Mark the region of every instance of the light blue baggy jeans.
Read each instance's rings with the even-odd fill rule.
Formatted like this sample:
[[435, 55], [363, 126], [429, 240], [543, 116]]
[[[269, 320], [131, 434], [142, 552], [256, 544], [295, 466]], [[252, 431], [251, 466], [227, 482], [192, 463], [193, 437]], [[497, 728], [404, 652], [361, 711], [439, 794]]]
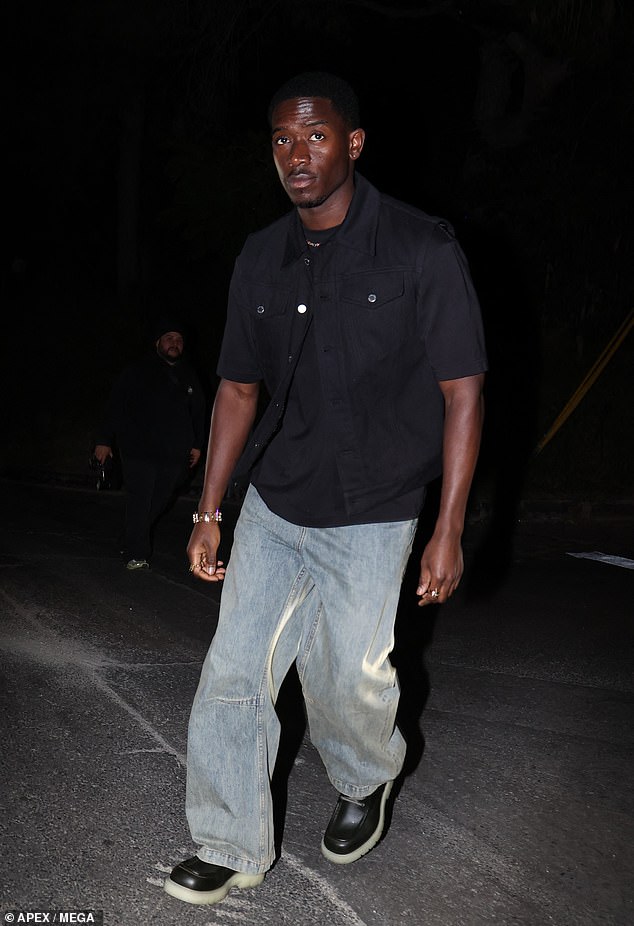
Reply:
[[394, 623], [402, 579], [416, 528], [416, 520], [329, 528], [303, 528], [278, 517], [267, 508], [255, 489], [250, 486], [241, 511], [223, 587], [218, 627], [205, 661], [190, 717], [186, 806], [189, 826], [201, 860], [247, 873], [264, 873], [274, 861], [273, 822], [270, 784], [281, 731], [274, 706], [281, 684], [294, 660], [302, 686], [311, 740], [319, 753], [334, 788], [349, 797], [363, 798], [398, 775], [404, 760], [405, 742], [394, 722], [400, 689], [389, 655], [394, 645]]

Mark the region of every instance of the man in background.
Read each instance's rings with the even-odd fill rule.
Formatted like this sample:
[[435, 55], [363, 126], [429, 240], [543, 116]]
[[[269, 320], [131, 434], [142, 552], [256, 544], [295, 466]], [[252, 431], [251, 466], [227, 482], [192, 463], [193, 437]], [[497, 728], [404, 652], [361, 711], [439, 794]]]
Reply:
[[129, 570], [147, 569], [150, 565], [153, 527], [200, 459], [205, 427], [205, 398], [201, 384], [192, 367], [184, 357], [184, 326], [177, 320], [165, 318], [156, 323], [152, 335], [152, 350], [122, 371], [113, 385], [104, 419], [98, 432], [94, 454], [102, 466], [113, 453], [113, 446], [117, 446], [121, 459], [125, 497], [124, 553]]

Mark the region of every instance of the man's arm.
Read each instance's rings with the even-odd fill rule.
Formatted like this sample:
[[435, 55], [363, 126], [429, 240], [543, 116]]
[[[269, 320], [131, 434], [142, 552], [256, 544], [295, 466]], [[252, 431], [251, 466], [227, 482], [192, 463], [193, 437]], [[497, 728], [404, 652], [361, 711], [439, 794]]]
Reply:
[[[220, 508], [229, 480], [247, 440], [256, 415], [259, 390], [259, 383], [242, 383], [221, 379], [213, 407], [203, 490], [198, 510], [213, 512]], [[200, 522], [194, 526], [187, 549], [191, 569], [197, 577], [207, 581], [218, 581], [224, 578], [223, 563], [215, 561], [220, 538], [220, 530], [217, 521]]]
[[463, 571], [463, 557], [461, 543], [467, 502], [479, 450], [484, 410], [482, 392], [484, 373], [439, 383], [445, 402], [445, 415], [443, 435], [443, 475], [439, 513], [433, 535], [423, 552], [417, 593], [420, 597], [419, 604], [442, 603], [451, 596], [459, 584]]
[[191, 392], [188, 406], [194, 437], [193, 445], [190, 449], [189, 456], [189, 465], [190, 469], [196, 467], [200, 459], [204, 440], [206, 401], [204, 391], [202, 385], [198, 376], [193, 369], [189, 368], [190, 374], [190, 386]]

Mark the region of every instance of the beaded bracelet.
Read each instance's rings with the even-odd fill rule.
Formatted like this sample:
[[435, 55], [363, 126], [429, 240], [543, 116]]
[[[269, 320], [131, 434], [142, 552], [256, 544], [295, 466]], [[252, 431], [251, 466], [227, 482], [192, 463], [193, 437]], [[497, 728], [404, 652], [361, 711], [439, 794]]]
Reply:
[[199, 511], [194, 512], [192, 517], [194, 525], [203, 522], [221, 522], [222, 516], [220, 509], [216, 509], [215, 512], [208, 511], [198, 512]]

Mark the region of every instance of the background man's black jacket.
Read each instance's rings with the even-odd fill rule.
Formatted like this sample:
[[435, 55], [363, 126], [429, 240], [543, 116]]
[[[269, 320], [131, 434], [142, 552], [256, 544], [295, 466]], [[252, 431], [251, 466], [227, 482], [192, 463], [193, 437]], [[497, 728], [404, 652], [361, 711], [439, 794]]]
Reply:
[[154, 353], [127, 367], [119, 376], [113, 386], [102, 425], [95, 443], [112, 446], [116, 443], [123, 458], [171, 462], [186, 461], [191, 448], [203, 449], [206, 406], [202, 386], [192, 367], [183, 358], [172, 366]]

